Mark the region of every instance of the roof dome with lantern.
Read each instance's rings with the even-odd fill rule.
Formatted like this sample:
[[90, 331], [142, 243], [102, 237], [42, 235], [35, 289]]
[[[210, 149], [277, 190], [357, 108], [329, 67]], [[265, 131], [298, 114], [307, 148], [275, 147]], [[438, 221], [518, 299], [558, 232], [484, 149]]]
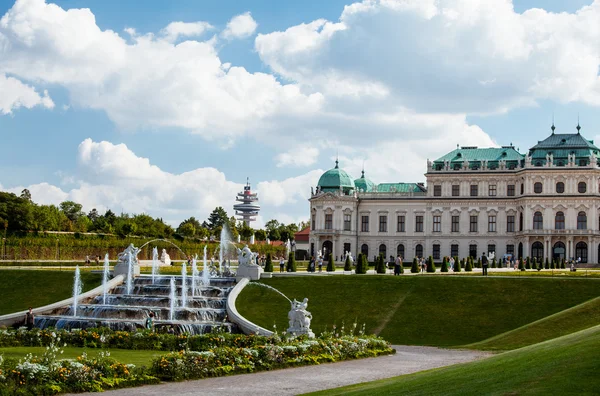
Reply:
[[334, 168], [327, 171], [321, 176], [318, 182], [318, 186], [320, 191], [327, 192], [337, 192], [341, 188], [346, 195], [350, 194], [356, 189], [355, 184], [353, 180], [344, 170], [339, 168], [339, 163], [336, 159]]
[[360, 192], [369, 192], [376, 191], [377, 189], [377, 185], [369, 179], [365, 177], [365, 173], [363, 168], [361, 175], [361, 178], [354, 180], [354, 182], [356, 189]]

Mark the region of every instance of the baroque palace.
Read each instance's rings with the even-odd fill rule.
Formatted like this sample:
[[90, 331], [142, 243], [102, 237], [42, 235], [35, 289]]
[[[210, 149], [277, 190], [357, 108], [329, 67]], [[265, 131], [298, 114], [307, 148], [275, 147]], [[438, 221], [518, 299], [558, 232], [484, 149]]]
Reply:
[[355, 181], [337, 164], [321, 176], [310, 197], [311, 229], [309, 239], [311, 255], [332, 253], [338, 260], [348, 251], [354, 256], [361, 252], [371, 259], [381, 253], [387, 258], [399, 254], [406, 260], [431, 255], [437, 261], [444, 256], [476, 257], [493, 252], [499, 258], [509, 255], [514, 258], [533, 257], [544, 260], [580, 258], [582, 262], [597, 262], [600, 257], [600, 149], [580, 134], [580, 125], [575, 134], [557, 134], [552, 124], [552, 134], [532, 147], [524, 156], [511, 145], [496, 148], [459, 147], [438, 159], [427, 163], [426, 183], [374, 183], [363, 175]]

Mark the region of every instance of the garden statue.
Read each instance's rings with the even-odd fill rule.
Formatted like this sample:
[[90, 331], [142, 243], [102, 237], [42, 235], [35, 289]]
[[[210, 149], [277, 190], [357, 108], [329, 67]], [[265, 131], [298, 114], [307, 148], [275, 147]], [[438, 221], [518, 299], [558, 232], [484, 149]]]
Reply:
[[238, 268], [236, 274], [236, 278], [238, 281], [243, 278], [248, 278], [252, 280], [259, 280], [263, 271], [262, 267], [256, 263], [256, 258], [259, 254], [253, 253], [246, 244], [243, 249], [236, 248], [238, 256]]
[[[140, 250], [141, 249], [137, 248], [131, 243], [124, 251], [118, 254], [118, 259], [117, 263], [114, 268], [113, 272], [113, 276], [123, 275], [127, 278], [130, 273], [134, 276], [139, 276], [140, 272], [139, 262], [137, 256]], [[130, 267], [130, 261], [131, 263], [131, 270]]]
[[256, 264], [254, 259], [256, 255], [256, 254], [251, 251], [248, 246], [247, 244], [243, 249], [235, 248], [237, 249], [238, 257], [238, 264], [240, 267], [243, 266], [255, 266], [258, 264]]
[[166, 251], [166, 249], [163, 249], [161, 254], [160, 261], [166, 265], [171, 265], [171, 262], [169, 254]]
[[310, 325], [312, 318], [312, 314], [307, 310], [308, 302], [308, 298], [304, 298], [304, 299], [301, 303], [294, 299], [291, 303], [291, 309], [289, 313], [288, 312], [289, 326], [287, 332], [293, 335], [307, 335], [311, 338], [314, 338], [314, 333], [310, 330]]
[[140, 249], [136, 248], [133, 244], [130, 244], [124, 251], [118, 254], [118, 264], [128, 264], [128, 257], [130, 253], [131, 255], [131, 259], [134, 264], [137, 264], [137, 256], [139, 252]]

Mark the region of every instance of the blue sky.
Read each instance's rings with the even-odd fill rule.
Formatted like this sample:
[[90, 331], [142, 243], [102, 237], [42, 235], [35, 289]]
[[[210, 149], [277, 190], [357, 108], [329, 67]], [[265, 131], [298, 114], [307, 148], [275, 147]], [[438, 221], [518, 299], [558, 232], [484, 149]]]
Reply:
[[[264, 222], [274, 217], [286, 222], [307, 219], [307, 198], [320, 173], [332, 166], [335, 155], [353, 176], [358, 177], [363, 163], [374, 182], [423, 181], [427, 158], [434, 159], [460, 144], [484, 146], [513, 143], [523, 152], [548, 134], [553, 114], [559, 133], [574, 133], [579, 114], [585, 137], [597, 139], [600, 98], [598, 34], [600, 7], [591, 0], [514, 0], [512, 9], [509, 0], [485, 1], [444, 0], [429, 6], [425, 0], [401, 8], [372, 3], [350, 6], [350, 1], [165, 1], [69, 0], [46, 3], [42, 0], [1, 1], [0, 10], [4, 23], [0, 23], [0, 188], [11, 191], [30, 188], [36, 201], [53, 204], [69, 198], [82, 202], [87, 210], [93, 207], [148, 213], [175, 224], [192, 215], [203, 219], [217, 204], [232, 212], [234, 195], [248, 176], [261, 195]], [[166, 36], [171, 25], [177, 36]]]

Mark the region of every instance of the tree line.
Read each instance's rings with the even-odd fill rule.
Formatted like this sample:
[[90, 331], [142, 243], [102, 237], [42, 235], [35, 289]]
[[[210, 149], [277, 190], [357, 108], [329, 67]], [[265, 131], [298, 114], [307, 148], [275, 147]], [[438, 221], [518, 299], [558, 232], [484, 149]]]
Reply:
[[134, 214], [122, 213], [118, 215], [109, 209], [102, 214], [95, 208], [85, 213], [81, 204], [73, 201], [63, 201], [59, 206], [38, 204], [33, 201], [30, 190], [24, 189], [20, 195], [0, 191], [0, 230], [4, 229], [4, 234], [31, 231], [37, 232], [54, 231], [109, 234], [121, 236], [141, 236], [157, 238], [169, 238], [175, 236], [202, 240], [207, 239], [219, 239], [222, 229], [226, 224], [234, 240], [239, 236], [244, 240], [249, 240], [254, 233], [256, 240], [282, 240], [293, 239], [295, 233], [305, 227], [308, 223], [293, 224], [286, 225], [275, 220], [267, 222], [264, 229], [253, 229], [233, 216], [229, 217], [226, 211], [221, 207], [215, 208], [205, 221], [201, 222], [192, 216], [180, 223], [176, 229], [165, 223], [162, 218], [154, 218], [146, 214]]

